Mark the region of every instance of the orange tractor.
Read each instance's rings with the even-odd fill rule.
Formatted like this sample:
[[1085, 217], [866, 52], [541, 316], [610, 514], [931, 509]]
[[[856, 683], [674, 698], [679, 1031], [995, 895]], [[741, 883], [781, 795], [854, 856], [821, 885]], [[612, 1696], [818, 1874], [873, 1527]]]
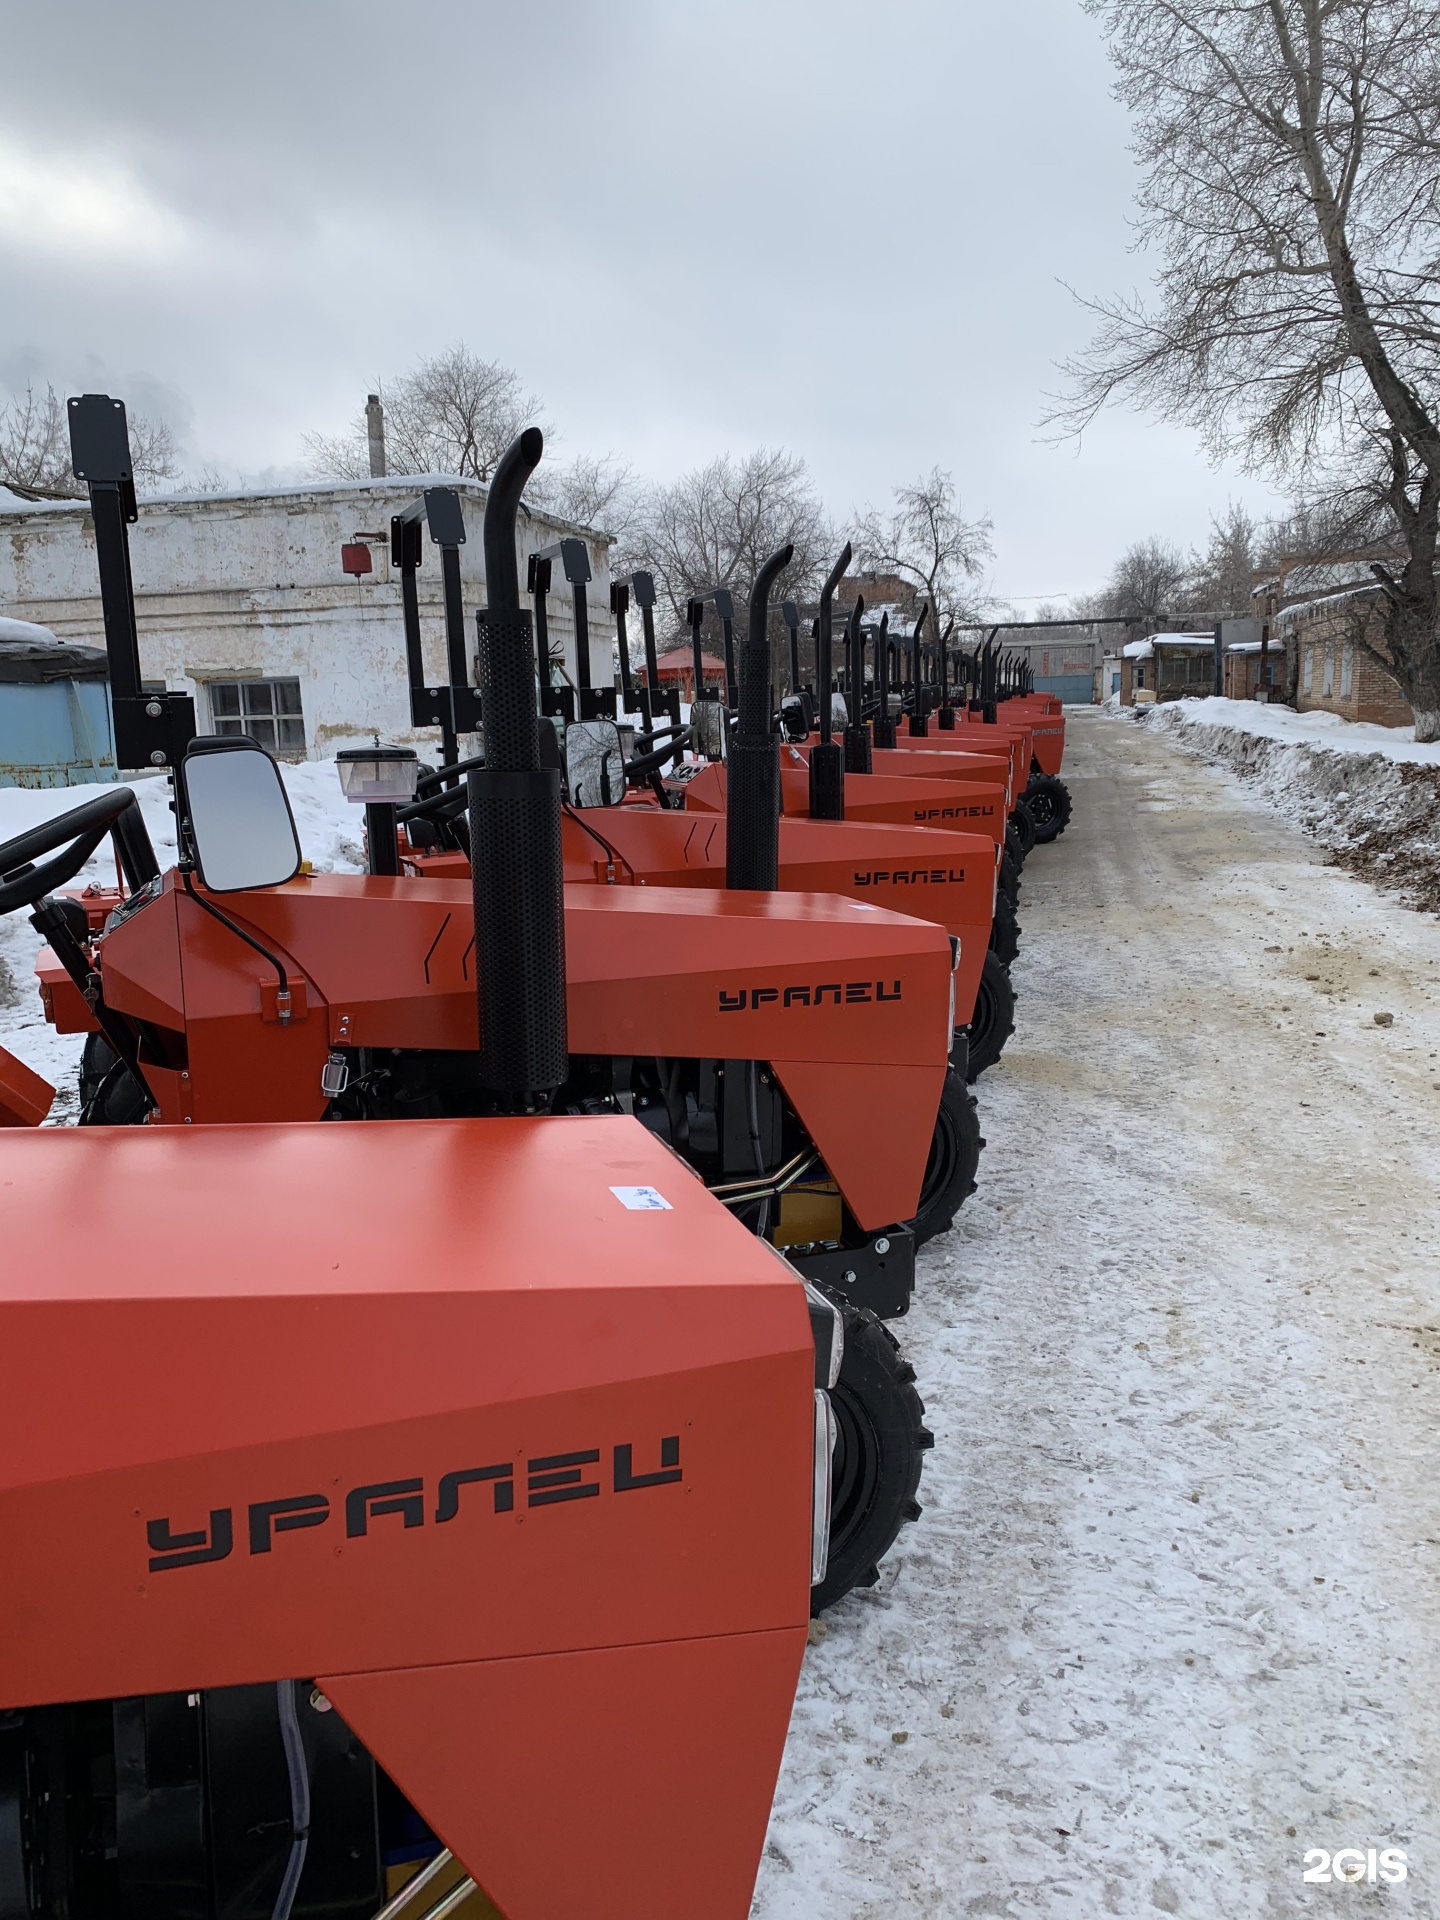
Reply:
[[[689, 1915], [739, 1920], [747, 1910], [810, 1609], [866, 1576], [914, 1505], [925, 1435], [910, 1372], [874, 1317], [800, 1278], [741, 1223], [799, 1186], [773, 1164], [798, 1103], [765, 1104], [744, 1053], [714, 1122], [760, 1150], [744, 1192], [707, 1189], [613, 1092], [573, 1097], [577, 1015], [612, 1049], [645, 895], [585, 888], [586, 964], [567, 978], [559, 774], [540, 765], [530, 624], [516, 593], [512, 513], [539, 436], [498, 477], [483, 686], [488, 764], [467, 774], [473, 887], [380, 876], [306, 878], [276, 766], [252, 741], [193, 741], [184, 699], [140, 691], [124, 534], [133, 506], [122, 408], [93, 395], [71, 406], [76, 472], [89, 481], [112, 657], [118, 758], [175, 768], [181, 866], [162, 875], [124, 787], [0, 848], [0, 912], [28, 906], [56, 956], [41, 969], [58, 1020], [93, 1023], [114, 1055], [77, 1131], [9, 1131], [0, 1142], [0, 1318], [12, 1380], [1, 1416], [0, 1515], [17, 1552], [0, 1584], [0, 1920], [371, 1917], [408, 1864], [428, 1860], [415, 1892], [454, 1854], [466, 1876], [428, 1911], [437, 1920], [479, 1889], [508, 1920]], [[944, 1079], [951, 955], [938, 929], [840, 902], [811, 903], [808, 922], [756, 894], [686, 899], [691, 945], [660, 1015], [677, 1046], [734, 1016], [768, 1031], [776, 1008], [807, 1034], [783, 1068], [823, 1101], [852, 1067], [857, 1024], [878, 1036], [864, 1081], [874, 1150], [892, 1116]], [[58, 896], [109, 832], [127, 887], [98, 932], [82, 902]], [[0, 1058], [0, 1118], [34, 1127], [45, 1092]], [[778, 924], [773, 985], [733, 939]], [[103, 1222], [104, 1261], [65, 1258], [64, 1239]], [[307, 1122], [380, 1109], [407, 1117], [360, 1127]], [[124, 1096], [146, 1125], [97, 1128]]]
[[[1013, 997], [1002, 954], [989, 954], [996, 913], [1013, 930], [1013, 892], [1006, 881], [1003, 842], [1006, 798], [994, 758], [940, 762], [941, 778], [925, 783], [876, 779], [838, 815], [815, 815], [803, 803], [809, 772], [790, 746], [778, 747], [769, 722], [769, 662], [764, 632], [770, 582], [763, 574], [751, 596], [751, 630], [734, 677], [737, 702], [755, 702], [761, 752], [687, 763], [661, 783], [658, 768], [681, 750], [685, 730], [663, 729], [643, 737], [647, 747], [668, 731], [670, 740], [627, 762], [612, 723], [615, 694], [590, 687], [587, 663], [578, 688], [542, 689], [542, 701], [565, 725], [566, 754], [579, 741], [599, 772], [571, 780], [564, 841], [567, 879], [607, 885], [715, 889], [736, 885], [729, 858], [731, 768], [739, 768], [739, 808], [769, 837], [771, 811], [782, 805], [774, 880], [783, 891], [830, 892], [933, 920], [957, 941], [954, 1065], [962, 1078], [972, 1079], [996, 1058], [1013, 1026]], [[407, 839], [406, 870], [437, 878], [468, 874], [459, 774], [443, 768], [423, 780], [426, 796], [400, 811]], [[942, 1122], [957, 1139], [935, 1162], [970, 1166], [959, 1196], [969, 1191], [982, 1142], [972, 1104], [951, 1095]], [[407, 649], [412, 673], [412, 712], [419, 721], [438, 691], [421, 685], [418, 615], [406, 594]], [[721, 741], [740, 737], [720, 701], [698, 704], [692, 733]], [[653, 664], [652, 585], [645, 574], [630, 583], [646, 617], [646, 649]], [[624, 620], [629, 591], [616, 593], [622, 675], [628, 658]], [[822, 594], [822, 624], [849, 557], [848, 546]], [[586, 628], [584, 580], [574, 565], [577, 627]], [[735, 660], [728, 595], [721, 594], [726, 657]], [[396, 521], [392, 548], [417, 563]], [[544, 608], [544, 576], [532, 568], [537, 613]], [[948, 1220], [957, 1201], [929, 1217], [925, 1232]], [[789, 556], [773, 556], [769, 579]]]

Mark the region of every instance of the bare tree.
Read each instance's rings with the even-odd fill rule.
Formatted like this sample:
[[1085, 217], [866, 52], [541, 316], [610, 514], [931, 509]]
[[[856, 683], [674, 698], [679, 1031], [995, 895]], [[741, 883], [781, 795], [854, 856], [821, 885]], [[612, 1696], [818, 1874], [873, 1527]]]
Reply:
[[1244, 616], [1250, 613], [1252, 588], [1259, 565], [1260, 544], [1266, 533], [1241, 504], [1231, 502], [1222, 516], [1212, 516], [1210, 536], [1204, 551], [1192, 555], [1187, 585], [1189, 604], [1217, 615]]
[[661, 605], [668, 609], [670, 638], [682, 632], [688, 598], [719, 586], [734, 594], [738, 623], [747, 618], [749, 588], [763, 560], [786, 542], [795, 546], [795, 557], [777, 587], [776, 600], [810, 592], [829, 567], [834, 540], [821, 501], [811, 488], [804, 460], [781, 449], [761, 449], [741, 459], [722, 456], [668, 484], [651, 487], [640, 499], [633, 529], [612, 564], [619, 570], [640, 567], [653, 572]]
[[982, 562], [992, 554], [992, 524], [987, 515], [971, 522], [964, 517], [951, 474], [935, 467], [928, 476], [894, 491], [894, 509], [886, 516], [869, 509], [861, 518], [854, 541], [859, 567], [892, 574], [913, 582], [941, 622], [953, 618], [962, 624], [982, 617], [985, 602], [968, 587], [979, 574]]
[[640, 492], [632, 467], [612, 455], [592, 456], [580, 454], [566, 465], [541, 464], [526, 489], [527, 499], [559, 518], [612, 534], [621, 547], [633, 538], [640, 506]]
[[[43, 395], [38, 397], [32, 384], [0, 406], [0, 483], [25, 496], [42, 499], [83, 497], [85, 490], [72, 474], [66, 407], [48, 382]], [[166, 423], [131, 414], [128, 419], [132, 466], [137, 491], [149, 493], [180, 474], [172, 434]]]
[[[387, 466], [396, 476], [441, 473], [487, 482], [506, 448], [526, 425], [541, 424], [539, 399], [525, 391], [518, 375], [498, 362], [483, 360], [460, 342], [418, 364], [413, 371], [388, 384], [376, 383], [385, 409]], [[333, 438], [312, 434], [304, 437], [312, 471], [317, 478], [369, 478], [370, 471], [365, 416], [361, 412], [344, 435]]]
[[1236, 453], [1330, 503], [1334, 514], [1375, 522], [1397, 556], [1375, 562], [1377, 614], [1361, 644], [1396, 680], [1415, 709], [1417, 738], [1440, 738], [1440, 649], [1437, 645], [1436, 545], [1440, 527], [1440, 166], [1440, 6], [1433, 0], [1084, 0], [1108, 34], [1121, 98], [1133, 111], [1142, 179], [1140, 235], [1159, 250], [1158, 299], [1096, 303], [1101, 325], [1088, 352], [1070, 365], [1072, 398], [1056, 417], [1078, 431], [1110, 397], [1122, 396], [1200, 428], [1214, 453]]
[[1147, 632], [1154, 631], [1162, 620], [1174, 619], [1188, 601], [1189, 565], [1179, 547], [1153, 536], [1132, 543], [1114, 564], [1104, 587], [1097, 593], [1080, 597], [1076, 609], [1082, 616], [1128, 618]]

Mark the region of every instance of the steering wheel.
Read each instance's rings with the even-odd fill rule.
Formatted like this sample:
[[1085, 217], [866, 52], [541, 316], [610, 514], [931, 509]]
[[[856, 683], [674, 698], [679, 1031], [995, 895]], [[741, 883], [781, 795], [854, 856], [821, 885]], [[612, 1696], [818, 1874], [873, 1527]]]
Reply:
[[33, 905], [79, 873], [107, 833], [111, 834], [130, 890], [135, 891], [158, 876], [159, 868], [134, 790], [122, 785], [0, 845], [0, 915]]

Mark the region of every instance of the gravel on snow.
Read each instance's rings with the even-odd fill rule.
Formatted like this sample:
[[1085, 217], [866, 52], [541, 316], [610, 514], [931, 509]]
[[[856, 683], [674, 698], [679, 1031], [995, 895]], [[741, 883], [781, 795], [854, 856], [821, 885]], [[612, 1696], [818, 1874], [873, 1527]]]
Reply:
[[[843, 1601], [808, 1654], [756, 1896], [755, 1920], [918, 1920], [918, 1916], [1285, 1916], [1382, 1898], [1393, 1912], [1440, 1914], [1440, 1832], [1437, 1827], [1440, 1498], [1432, 1465], [1440, 1408], [1436, 1169], [1440, 1164], [1440, 942], [1435, 925], [1332, 867], [1240, 781], [1145, 731], [1083, 710], [1070, 716], [1065, 775], [1076, 797], [1072, 827], [1026, 862], [1017, 1035], [978, 1090], [987, 1142], [977, 1194], [921, 1260], [914, 1307], [897, 1329], [918, 1371], [936, 1441], [920, 1492], [925, 1508], [873, 1591]], [[1405, 1885], [1302, 1886], [1304, 1850], [1394, 1845], [1410, 1857]]]

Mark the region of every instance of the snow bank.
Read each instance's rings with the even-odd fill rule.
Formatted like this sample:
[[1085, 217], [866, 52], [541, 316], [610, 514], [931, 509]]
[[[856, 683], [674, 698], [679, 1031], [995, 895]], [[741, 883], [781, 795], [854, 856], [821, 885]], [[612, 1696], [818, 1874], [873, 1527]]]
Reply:
[[1440, 743], [1416, 744], [1413, 727], [1393, 728], [1351, 722], [1329, 712], [1298, 713], [1286, 707], [1212, 697], [1128, 709], [1125, 718], [1167, 733], [1184, 747], [1227, 765], [1327, 849], [1339, 863], [1378, 884], [1401, 892], [1412, 906], [1440, 912]]
[[[44, 1020], [32, 969], [41, 941], [23, 911], [0, 917], [0, 1043], [60, 1090], [51, 1120], [66, 1124], [76, 1119], [75, 1082], [84, 1037], [57, 1034]], [[362, 864], [363, 809], [349, 805], [341, 795], [333, 761], [282, 767], [304, 857], [320, 872], [360, 871]], [[96, 796], [114, 790], [112, 786], [91, 785], [41, 790], [0, 787], [0, 844]], [[176, 861], [176, 842], [168, 779], [156, 774], [127, 780], [137, 796], [162, 870]], [[115, 865], [108, 836], [71, 885], [78, 888], [94, 881], [114, 883]]]

